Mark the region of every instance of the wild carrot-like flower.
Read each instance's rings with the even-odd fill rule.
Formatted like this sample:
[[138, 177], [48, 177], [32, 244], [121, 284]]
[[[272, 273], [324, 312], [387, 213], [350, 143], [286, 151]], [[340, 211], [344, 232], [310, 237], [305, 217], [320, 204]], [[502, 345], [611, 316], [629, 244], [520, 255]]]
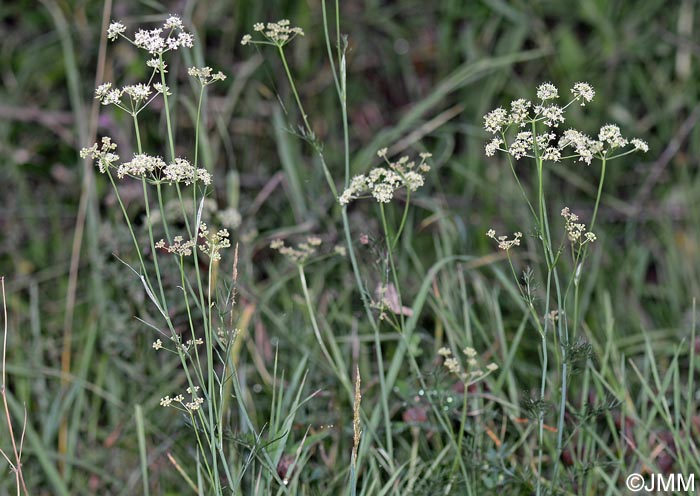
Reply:
[[282, 47], [293, 40], [296, 36], [304, 36], [303, 30], [298, 27], [290, 27], [290, 20], [284, 19], [276, 22], [270, 22], [266, 24], [258, 23], [254, 25], [253, 31], [261, 34], [264, 40], [254, 40], [251, 34], [244, 35], [241, 41], [241, 45], [254, 44], [267, 44]]
[[120, 156], [112, 152], [117, 148], [116, 143], [113, 143], [109, 137], [103, 137], [101, 141], [101, 145], [98, 150], [98, 144], [94, 144], [90, 147], [82, 148], [80, 152], [80, 157], [84, 159], [89, 157], [97, 162], [98, 167], [101, 173], [105, 173], [110, 168], [114, 167], [115, 162], [119, 161]]
[[[524, 123], [526, 116], [516, 114], [516, 121], [511, 121], [506, 110], [500, 107], [494, 110], [493, 110], [484, 116], [484, 126], [487, 131], [494, 134], [500, 133], [504, 127], [513, 122], [520, 124]], [[529, 108], [529, 102], [527, 102], [528, 106]]]
[[519, 124], [521, 127], [526, 125], [529, 115], [529, 109], [532, 105], [531, 102], [525, 99], [521, 98], [511, 102], [511, 112], [509, 118], [511, 123], [515, 124]]
[[[162, 27], [150, 30], [139, 29], [135, 34], [133, 40], [129, 38], [124, 34], [127, 28], [123, 23], [117, 21], [113, 21], [108, 28], [107, 34], [110, 41], [116, 41], [120, 36], [123, 37], [136, 46], [147, 51], [153, 55], [161, 55], [167, 51], [176, 50], [182, 47], [191, 48], [194, 42], [193, 36], [184, 30], [184, 26], [181, 20], [178, 16], [172, 15], [167, 18]], [[162, 33], [166, 32], [165, 37]]]
[[494, 137], [485, 147], [485, 152], [486, 156], [490, 157], [494, 155], [496, 151], [500, 150], [500, 146], [504, 143], [503, 139], [499, 137]]
[[496, 236], [495, 230], [491, 229], [487, 231], [486, 235], [491, 238], [497, 241], [499, 248], [503, 250], [507, 251], [516, 246], [520, 246], [520, 240], [522, 237], [522, 233], [518, 232], [514, 233], [513, 239], [508, 240], [508, 236], [503, 235], [501, 236]]
[[543, 101], [549, 100], [551, 99], [555, 99], [559, 97], [558, 90], [552, 83], [546, 82], [548, 83], [542, 83], [537, 89], [537, 97]]
[[173, 238], [173, 243], [169, 245], [162, 239], [155, 243], [154, 247], [157, 249], [162, 249], [170, 253], [176, 254], [182, 256], [190, 256], [192, 253], [192, 249], [195, 248], [196, 244], [194, 240], [190, 240], [184, 241], [182, 236], [178, 235]]
[[430, 166], [425, 161], [432, 156], [428, 153], [420, 153], [420, 163], [410, 160], [408, 156], [404, 156], [393, 162], [387, 159], [387, 148], [378, 151], [377, 155], [385, 161], [388, 167], [377, 167], [369, 171], [367, 175], [361, 174], [353, 177], [348, 188], [339, 196], [339, 203], [344, 206], [354, 199], [370, 194], [377, 202], [386, 203], [391, 201], [396, 191], [404, 187], [411, 191], [415, 191], [424, 184], [424, 174], [430, 170]]
[[[571, 90], [574, 99], [562, 107], [548, 101], [559, 98], [559, 90], [551, 83], [543, 83], [536, 89], [540, 103], [534, 105], [528, 100], [520, 98], [511, 102], [511, 112], [500, 107], [484, 115], [484, 127], [486, 131], [495, 135], [485, 146], [485, 156], [493, 156], [498, 150], [507, 153], [517, 160], [524, 157], [533, 158], [538, 157], [546, 161], [558, 162], [565, 158], [575, 158], [589, 165], [594, 158], [607, 159], [614, 158], [609, 154], [614, 150], [623, 150], [617, 156], [637, 151], [647, 152], [648, 146], [644, 141], [637, 138], [630, 140], [623, 137], [618, 126], [610, 124], [600, 127], [597, 140], [575, 129], [567, 129], [557, 137], [553, 131], [565, 122], [565, 110], [575, 102], [579, 102], [582, 106], [591, 101], [595, 95], [594, 87], [584, 82], [577, 82]], [[535, 128], [535, 137], [530, 130], [516, 132], [514, 137], [508, 135], [511, 127], [520, 128], [528, 124], [535, 125], [540, 123], [551, 129], [541, 133]], [[630, 144], [634, 146], [632, 150], [623, 151]], [[571, 149], [572, 154], [567, 155], [567, 148]]]
[[119, 22], [111, 22], [108, 28], [108, 39], [111, 41], [116, 41], [120, 35], [122, 35], [126, 31], [126, 27], [123, 23]]
[[186, 413], [192, 413], [200, 409], [202, 404], [204, 403], [204, 398], [197, 396], [197, 391], [199, 390], [199, 386], [195, 386], [195, 388], [188, 387], [187, 392], [191, 397], [191, 401], [187, 402], [186, 403], [184, 395], [179, 394], [174, 397], [166, 396], [160, 400], [160, 406], [165, 407], [173, 407]]
[[135, 154], [131, 161], [120, 164], [117, 170], [117, 177], [121, 179], [125, 176], [137, 177], [151, 177], [156, 170], [162, 169], [167, 166], [164, 161], [159, 157], [152, 156], [147, 154]]
[[279, 239], [273, 240], [270, 244], [270, 248], [277, 251], [286, 257], [295, 264], [303, 265], [311, 256], [315, 255], [322, 242], [321, 238], [314, 236], [308, 236], [305, 241], [300, 243], [295, 247], [287, 246], [283, 240]]
[[580, 101], [580, 105], [584, 107], [587, 102], [591, 102], [595, 95], [595, 91], [591, 85], [585, 82], [577, 82], [571, 90], [571, 91], [574, 96], [575, 100]]
[[206, 169], [194, 167], [190, 162], [182, 158], [176, 158], [173, 162], [162, 168], [163, 177], [167, 182], [176, 183], [182, 182], [186, 185], [189, 185], [199, 181], [207, 185], [211, 184], [211, 174]]
[[570, 211], [569, 207], [564, 207], [561, 212], [561, 216], [565, 218], [565, 229], [568, 238], [571, 243], [575, 243], [580, 247], [588, 243], [593, 242], [597, 239], [594, 233], [587, 231], [585, 223], [579, 223], [579, 216]]
[[227, 229], [221, 229], [214, 233], [210, 233], [206, 224], [201, 222], [199, 230], [199, 237], [205, 241], [199, 245], [200, 250], [208, 255], [212, 261], [217, 261], [221, 259], [221, 249], [230, 247], [229, 234]]
[[214, 82], [218, 81], [222, 81], [226, 79], [226, 76], [220, 71], [214, 73], [213, 69], [207, 66], [200, 68], [192, 67], [188, 69], [188, 75], [197, 78], [202, 86], [206, 86]]
[[466, 371], [462, 366], [459, 360], [452, 355], [452, 351], [448, 347], [443, 347], [438, 350], [438, 354], [444, 358], [443, 365], [448, 372], [456, 377], [463, 382], [468, 385], [472, 384], [484, 378], [489, 374], [499, 369], [498, 365], [494, 363], [489, 363], [486, 367], [486, 373], [478, 367], [478, 361], [476, 358], [478, 354], [474, 348], [470, 347], [465, 347], [463, 352], [466, 357]]

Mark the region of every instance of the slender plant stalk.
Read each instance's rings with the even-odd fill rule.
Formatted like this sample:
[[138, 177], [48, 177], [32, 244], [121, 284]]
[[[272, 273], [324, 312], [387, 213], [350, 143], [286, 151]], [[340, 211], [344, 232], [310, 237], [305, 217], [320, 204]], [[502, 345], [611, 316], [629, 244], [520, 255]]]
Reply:
[[[385, 378], [382, 348], [378, 325], [374, 317], [367, 291], [364, 285], [354, 249], [347, 211], [347, 206], [343, 206], [341, 211], [348, 252], [356, 282], [368, 320], [373, 330], [375, 349], [382, 402], [382, 410], [384, 418], [386, 448], [393, 460], [393, 442], [391, 430], [390, 412], [387, 399], [388, 395]], [[345, 156], [345, 184], [349, 184], [349, 144], [348, 121], [347, 117], [345, 71], [341, 70], [340, 78], [334, 71], [335, 80], [338, 81], [337, 89], [343, 117]], [[278, 53], [282, 61], [289, 84], [302, 117], [306, 131], [310, 136], [314, 135], [295, 84], [282, 47], [278, 46]], [[337, 190], [327, 165], [322, 150], [315, 142], [314, 147], [320, 159], [325, 178], [333, 196], [337, 198]], [[339, 31], [338, 5], [336, 1], [336, 24]], [[331, 46], [327, 28], [325, 30], [327, 47]], [[341, 69], [344, 64], [344, 57], [341, 56]]]
[[15, 437], [11, 416], [9, 410], [7, 397], [6, 374], [6, 358], [8, 327], [8, 320], [4, 276], [0, 276], [0, 284], [2, 288], [3, 312], [4, 321], [3, 326], [2, 362], [1, 366], [2, 380], [0, 387], [0, 395], [2, 396], [5, 418], [8, 428], [8, 432], [12, 448], [12, 453], [14, 461], [1, 449], [0, 452], [8, 463], [12, 472], [14, 473], [17, 496], [21, 495], [22, 489], [25, 494], [29, 494], [25, 482], [23, 475], [21, 460], [24, 438], [27, 421], [25, 407], [25, 414], [22, 432], [18, 443]]

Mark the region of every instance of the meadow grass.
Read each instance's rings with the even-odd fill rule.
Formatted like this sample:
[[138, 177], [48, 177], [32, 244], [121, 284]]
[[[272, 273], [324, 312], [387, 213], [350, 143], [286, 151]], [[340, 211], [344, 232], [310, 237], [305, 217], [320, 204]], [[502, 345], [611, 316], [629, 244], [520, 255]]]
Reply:
[[[0, 6], [0, 14], [13, 32], [3, 52], [2, 124], [3, 188], [1, 271], [7, 285], [7, 405], [17, 439], [27, 409], [21, 469], [30, 494], [200, 494], [236, 492], [242, 494], [626, 494], [624, 480], [631, 473], [699, 473], [695, 296], [700, 285], [697, 257], [699, 243], [697, 107], [692, 39], [693, 2], [609, 5], [584, 0], [573, 9], [557, 4], [377, 3], [309, 6], [299, 2], [249, 2], [233, 12], [223, 2], [179, 11], [195, 45], [168, 61], [170, 106], [157, 99], [138, 117], [142, 147], [169, 162], [184, 156], [213, 176], [211, 189], [186, 189], [183, 203], [172, 186], [154, 184], [145, 202], [143, 182], [111, 182], [90, 163], [77, 161], [76, 150], [111, 135], [125, 161], [139, 151], [131, 117], [91, 102], [93, 89], [106, 81], [129, 85], [148, 77], [142, 58], [127, 44], [107, 45], [107, 25], [120, 18], [133, 29], [162, 25], [170, 10], [124, 11], [122, 5], [70, 7], [48, 0], [29, 12], [21, 2]], [[607, 165], [604, 188], [599, 190], [601, 165], [568, 162], [547, 165], [546, 206], [552, 229], [562, 236], [561, 208], [568, 205], [595, 233], [577, 289], [576, 330], [567, 349], [548, 334], [546, 352], [535, 322], [545, 322], [547, 253], [537, 252], [543, 217], [533, 219], [520, 190], [538, 192], [537, 168], [523, 159], [513, 165], [521, 183], [514, 181], [506, 156], [485, 157], [483, 115], [518, 98], [532, 98], [539, 83], [551, 80], [562, 92], [581, 79], [591, 82], [598, 94], [584, 109], [572, 106], [566, 120], [594, 137], [608, 121], [649, 142], [650, 153], [624, 157]], [[231, 246], [215, 264], [204, 254], [187, 268], [153, 248], [161, 234], [148, 232], [152, 214], [174, 227], [162, 235], [172, 248], [176, 228], [185, 233], [205, 217], [213, 232], [229, 221]], [[394, 191], [392, 203], [377, 203], [368, 188], [344, 205], [338, 201], [357, 175], [428, 153], [422, 186]], [[255, 24], [286, 17], [306, 33], [282, 48], [239, 44]], [[188, 364], [199, 368], [207, 405], [202, 418], [159, 405], [195, 383], [184, 373]], [[158, 329], [186, 339], [201, 337], [207, 350], [187, 356], [152, 349]], [[502, 252], [484, 235], [492, 226], [498, 233], [522, 231], [522, 246]], [[228, 77], [205, 90], [185, 69], [210, 65]], [[0, 446], [14, 464], [6, 422], [0, 422]], [[0, 492], [15, 493], [16, 478], [6, 466]], [[532, 300], [524, 299], [522, 272], [530, 267]], [[219, 327], [233, 338], [215, 352]], [[476, 381], [464, 374], [485, 371]]]

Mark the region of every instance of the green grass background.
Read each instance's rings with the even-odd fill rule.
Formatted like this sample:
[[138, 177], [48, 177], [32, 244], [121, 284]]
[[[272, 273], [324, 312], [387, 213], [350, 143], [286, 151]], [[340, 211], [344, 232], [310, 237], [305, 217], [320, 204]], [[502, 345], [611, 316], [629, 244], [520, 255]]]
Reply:
[[[593, 84], [598, 96], [584, 109], [570, 112], [571, 123], [591, 134], [608, 121], [619, 124], [624, 134], [648, 140], [651, 152], [628, 156], [609, 167], [583, 299], [586, 324], [580, 333], [599, 357], [572, 381], [571, 410], [588, 419], [571, 446], [576, 462], [567, 467], [561, 491], [576, 494], [623, 494], [624, 475], [634, 470], [700, 472], [695, 444], [698, 434], [694, 301], [700, 285], [699, 79], [698, 6], [695, 1], [395, 1], [341, 1], [341, 31], [348, 35], [348, 100], [353, 173], [361, 173], [376, 163], [375, 150], [384, 146], [433, 153], [433, 167], [410, 212], [407, 231], [396, 253], [405, 304], [412, 305], [426, 281], [429, 287], [411, 346], [433, 390], [421, 391], [408, 364], [400, 369], [390, 397], [395, 459], [386, 462], [379, 449], [368, 448], [360, 486], [365, 493], [439, 493], [453, 456], [440, 442], [435, 418], [411, 423], [404, 413], [414, 407], [428, 411], [423, 395], [434, 392], [441, 407], [453, 385], [441, 374], [434, 355], [441, 343], [470, 344], [502, 369], [487, 381], [488, 391], [501, 401], [482, 400], [467, 447], [475, 464], [473, 487], [501, 483], [513, 494], [532, 491], [529, 451], [493, 442], [486, 427], [500, 439], [536, 439], [505, 418], [524, 417], [524, 402], [538, 387], [539, 354], [535, 332], [523, 322], [523, 312], [503, 262], [488, 257], [496, 252], [485, 230], [528, 232], [529, 218], [505, 162], [484, 157], [483, 114], [518, 97], [532, 97], [539, 82], [552, 80], [563, 92], [579, 80]], [[134, 256], [109, 184], [79, 161], [77, 149], [92, 142], [91, 111], [100, 46], [103, 3], [87, 1], [24, 0], [0, 4], [0, 274], [5, 276], [8, 312], [8, 389], [15, 430], [28, 411], [23, 470], [33, 494], [132, 494], [142, 489], [134, 405], [143, 409], [152, 493], [187, 494], [188, 489], [165, 456], [169, 451], [187, 469], [192, 468], [192, 438], [180, 417], [158, 406], [159, 398], [183, 387], [176, 361], [152, 351], [153, 332], [133, 318], [154, 315], [137, 282], [116, 258]], [[238, 359], [240, 384], [253, 421], [271, 441], [274, 427], [290, 435], [281, 449], [287, 457], [303, 451], [291, 494], [330, 494], [347, 487], [353, 407], [316, 346], [294, 269], [267, 247], [272, 238], [320, 233], [328, 242], [342, 242], [338, 212], [310, 147], [288, 132], [300, 121], [279, 64], [272, 54], [239, 44], [254, 22], [288, 18], [307, 33], [290, 45], [288, 55], [301, 95], [339, 185], [343, 174], [341, 122], [326, 55], [319, 1], [115, 2], [110, 17], [134, 26], [159, 21], [169, 12], [180, 13], [198, 40], [187, 61], [172, 62], [173, 74], [194, 63], [223, 70], [229, 78], [209, 92], [206, 164], [215, 171], [217, 205], [238, 207], [244, 220], [232, 239], [240, 244], [238, 323], [246, 326]], [[363, 377], [363, 409], [370, 414], [379, 404], [371, 338], [346, 260], [334, 259], [309, 266], [307, 276], [322, 327], [334, 336], [350, 378], [357, 362]], [[600, 170], [579, 163], [555, 164], [548, 200], [553, 210], [567, 206], [589, 220]], [[370, 202], [360, 202], [349, 210], [355, 236], [369, 234], [371, 245], [358, 248], [370, 289], [379, 282], [381, 267], [372, 243], [381, 245], [381, 227]], [[126, 85], [144, 76], [143, 62], [128, 45], [107, 45], [104, 80]], [[178, 90], [179, 152], [186, 155], [193, 144], [190, 114], [196, 110], [193, 90], [185, 79]], [[298, 409], [291, 425], [270, 426], [274, 368], [284, 376], [284, 398], [275, 398], [284, 417], [296, 396], [321, 391]], [[134, 145], [126, 117], [101, 108], [97, 135], [110, 134], [127, 150]], [[231, 440], [244, 464], [251, 448], [264, 445], [238, 423], [233, 410]], [[151, 113], [146, 144], [156, 151], [163, 143], [163, 124]], [[429, 275], [432, 265], [454, 254], [475, 257], [477, 266], [454, 264]], [[264, 465], [253, 456], [243, 494], [251, 494]], [[0, 494], [13, 492], [13, 478], [4, 464], [0, 473]], [[399, 336], [384, 329], [385, 354], [389, 360]], [[10, 448], [5, 426], [0, 427], [0, 448]], [[221, 263], [222, 276], [230, 274], [231, 255]], [[271, 479], [270, 492], [288, 490]], [[137, 218], [140, 210], [136, 199], [128, 207]]]

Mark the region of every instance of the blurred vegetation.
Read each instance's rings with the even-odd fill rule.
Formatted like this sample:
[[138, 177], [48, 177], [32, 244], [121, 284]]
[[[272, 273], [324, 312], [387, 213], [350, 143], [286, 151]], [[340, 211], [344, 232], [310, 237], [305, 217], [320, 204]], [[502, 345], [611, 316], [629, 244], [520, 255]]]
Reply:
[[[532, 93], [539, 82], [551, 81], [563, 89], [584, 80], [596, 87], [597, 98], [579, 113], [576, 126], [594, 133], [601, 123], [617, 122], [625, 135], [646, 138], [652, 151], [615, 162], [609, 171], [596, 229], [599, 238], [583, 298], [586, 323], [581, 335], [599, 357], [573, 386], [571, 413], [600, 407], [599, 417], [588, 411], [590, 439], [572, 442], [564, 492], [599, 494], [587, 476], [616, 463], [610, 494], [622, 494], [625, 474], [643, 465], [658, 471], [680, 471], [685, 443], [694, 446], [700, 424], [684, 425], [674, 409], [698, 401], [694, 383], [694, 300], [700, 290], [700, 136], [698, 10], [695, 1], [401, 1], [341, 1], [341, 32], [348, 35], [348, 100], [353, 173], [361, 173], [374, 164], [376, 149], [431, 151], [435, 164], [409, 215], [407, 231], [398, 252], [404, 302], [410, 305], [433, 264], [449, 255], [487, 256], [495, 251], [484, 234], [488, 228], [527, 231], [527, 216], [506, 164], [484, 157], [483, 115], [491, 109]], [[95, 106], [93, 90], [100, 81], [133, 82], [145, 75], [142, 61], [127, 44], [105, 45], [101, 1], [19, 1], [0, 3], [0, 204], [0, 273], [6, 277], [9, 319], [8, 384], [15, 430], [27, 408], [24, 472], [33, 494], [128, 494], [141, 489], [134, 405], [143, 405], [154, 494], [179, 494], [183, 485], [166, 452], [186, 466], [192, 436], [179, 418], [158, 406], [159, 399], [184, 384], [175, 362], [152, 351], [153, 332], [136, 320], [154, 313], [139, 284], [114, 255], [129, 260], [132, 248], [107, 182], [78, 158], [78, 150], [106, 133], [118, 141], [125, 158], [135, 146], [124, 116]], [[187, 65], [208, 65], [230, 77], [210, 92], [206, 112], [208, 135], [202, 158], [218, 178], [212, 198], [219, 209], [237, 207], [243, 219], [232, 240], [240, 244], [238, 322], [243, 326], [238, 373], [253, 420], [262, 428], [270, 414], [273, 367], [285, 372], [290, 396], [308, 368], [304, 396], [321, 391], [299, 408], [285, 453], [291, 457], [309, 427], [308, 452], [299, 474], [304, 494], [326, 494], [344, 487], [352, 441], [352, 406], [316, 348], [294, 270], [267, 247], [272, 238], [319, 234], [330, 242], [342, 242], [335, 198], [330, 195], [310, 147], [291, 133], [300, 120], [276, 58], [239, 43], [255, 22], [288, 18], [307, 33], [289, 47], [290, 65], [338, 183], [343, 174], [341, 121], [327, 57], [319, 1], [164, 2], [115, 2], [108, 17], [131, 26], [160, 21], [169, 12], [180, 14], [196, 36], [197, 46], [169, 69], [180, 76], [178, 154], [191, 150], [195, 95], [184, 75]], [[433, 356], [441, 343], [468, 336], [472, 346], [507, 368], [485, 387], [524, 412], [529, 394], [539, 386], [537, 341], [520, 330], [522, 315], [500, 262], [486, 259], [480, 268], [456, 267], [436, 275], [412, 347], [436, 392], [449, 393], [452, 386], [440, 374]], [[349, 376], [358, 362], [363, 375], [363, 408], [370, 412], [376, 399], [372, 345], [346, 261], [335, 259], [308, 267], [307, 276], [324, 327], [332, 330], [347, 360]], [[445, 485], [441, 469], [426, 470], [441, 449], [430, 442], [435, 420], [410, 417], [428, 409], [407, 365], [390, 396], [398, 465], [415, 459], [414, 444], [424, 465], [413, 491], [428, 495]], [[514, 472], [510, 455], [482, 429], [472, 444], [478, 479], [529, 495], [533, 481], [528, 459]], [[556, 165], [549, 205], [568, 207], [589, 219], [599, 171], [579, 163]], [[370, 289], [381, 280], [373, 245], [381, 232], [369, 202], [350, 209], [352, 226], [372, 240], [360, 253]], [[504, 407], [488, 403], [481, 422], [499, 438]], [[151, 114], [147, 147], [162, 150], [164, 125]], [[377, 453], [366, 461], [385, 484], [392, 476]], [[257, 443], [251, 432], [231, 432], [242, 453]], [[3, 466], [0, 493], [9, 492], [15, 480]], [[633, 450], [621, 434], [625, 426], [635, 433]], [[398, 337], [386, 330], [387, 357]], [[101, 50], [107, 50], [103, 74], [97, 69]], [[134, 197], [128, 208], [137, 216], [141, 207]], [[232, 260], [223, 260], [220, 270], [228, 275]], [[3, 426], [0, 447], [10, 446]]]

